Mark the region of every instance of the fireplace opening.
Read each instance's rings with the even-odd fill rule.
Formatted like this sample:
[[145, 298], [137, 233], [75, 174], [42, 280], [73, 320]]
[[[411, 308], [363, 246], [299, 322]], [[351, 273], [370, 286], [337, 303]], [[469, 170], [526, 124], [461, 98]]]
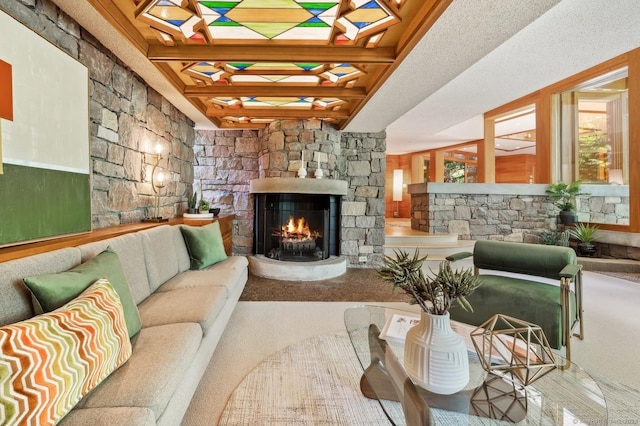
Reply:
[[266, 194], [256, 194], [255, 253], [272, 259], [285, 261], [306, 262], [322, 260], [338, 254], [338, 208], [339, 199], [335, 196], [323, 194], [294, 194], [268, 193]]

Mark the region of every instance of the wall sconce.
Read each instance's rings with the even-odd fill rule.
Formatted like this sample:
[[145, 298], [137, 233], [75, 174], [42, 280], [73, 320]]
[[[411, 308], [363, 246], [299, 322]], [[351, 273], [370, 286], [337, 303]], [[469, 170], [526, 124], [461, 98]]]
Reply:
[[396, 203], [396, 209], [394, 213], [394, 217], [399, 217], [399, 202], [402, 201], [403, 179], [403, 169], [395, 169], [393, 172], [393, 193], [392, 198]]
[[156, 174], [156, 171], [162, 158], [162, 148], [160, 144], [156, 144], [155, 154], [149, 154], [154, 156], [155, 162], [151, 172], [151, 183], [154, 194], [154, 216], [143, 219], [143, 222], [163, 222], [168, 221], [168, 218], [162, 218], [159, 211], [160, 199], [160, 191], [165, 185], [165, 178], [164, 173], [160, 171]]

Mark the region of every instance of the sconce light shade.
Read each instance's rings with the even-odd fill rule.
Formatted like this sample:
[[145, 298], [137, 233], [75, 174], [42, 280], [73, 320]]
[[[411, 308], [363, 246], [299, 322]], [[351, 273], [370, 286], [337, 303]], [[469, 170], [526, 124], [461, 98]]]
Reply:
[[395, 169], [393, 173], [393, 201], [402, 201], [403, 176], [403, 169]]

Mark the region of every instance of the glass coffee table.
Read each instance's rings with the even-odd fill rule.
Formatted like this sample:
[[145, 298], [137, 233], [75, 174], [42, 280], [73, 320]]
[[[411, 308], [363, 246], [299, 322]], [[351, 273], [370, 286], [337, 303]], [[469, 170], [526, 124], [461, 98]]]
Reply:
[[[403, 367], [404, 344], [380, 339], [379, 335], [389, 317], [395, 313], [419, 317], [419, 312], [378, 306], [362, 305], [346, 309], [344, 316], [345, 324], [355, 351], [364, 371], [360, 384], [361, 390], [365, 396], [378, 400], [393, 425], [465, 424], [492, 425], [496, 424], [555, 425], [607, 424], [607, 409], [605, 399], [599, 386], [587, 372], [574, 364], [564, 370], [557, 368], [525, 387], [508, 373], [487, 373], [482, 367], [473, 346], [469, 346], [470, 381], [466, 388], [454, 395], [438, 395], [425, 390], [414, 384], [408, 376]], [[473, 327], [461, 325], [457, 332], [470, 331]]]

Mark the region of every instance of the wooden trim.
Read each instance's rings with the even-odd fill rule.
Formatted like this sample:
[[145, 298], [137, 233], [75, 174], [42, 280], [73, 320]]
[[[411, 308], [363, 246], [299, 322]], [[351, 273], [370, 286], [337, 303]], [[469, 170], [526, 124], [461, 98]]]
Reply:
[[167, 222], [153, 223], [138, 223], [121, 225], [99, 229], [86, 233], [70, 236], [0, 248], [0, 262], [17, 259], [68, 247], [74, 247], [123, 235], [140, 231], [162, 225], [175, 225], [186, 224], [195, 226], [199, 226], [218, 221], [220, 226], [226, 253], [230, 256], [232, 253], [232, 233], [234, 214], [220, 216], [209, 221], [186, 221], [182, 218], [176, 218], [172, 219]]
[[629, 219], [631, 232], [640, 232], [640, 123], [640, 48], [634, 50], [628, 54], [628, 76], [629, 118], [629, 207], [630, 218]]
[[186, 97], [221, 97], [260, 96], [296, 97], [300, 96], [311, 97], [336, 97], [344, 100], [349, 99], [364, 99], [367, 95], [365, 89], [360, 87], [355, 87], [350, 89], [341, 87], [315, 87], [303, 86], [297, 87], [285, 86], [281, 87], [277, 86], [220, 86], [192, 87], [186, 87], [183, 92]]
[[330, 109], [321, 110], [309, 109], [287, 109], [279, 107], [271, 108], [239, 108], [235, 109], [208, 107], [205, 114], [209, 117], [244, 116], [252, 118], [287, 119], [299, 119], [330, 118], [339, 119], [349, 117], [349, 112], [345, 110], [334, 111]]
[[479, 183], [495, 183], [495, 118], [485, 118], [484, 123], [484, 141], [483, 141], [477, 145], [478, 160], [478, 165], [477, 178]]
[[148, 59], [154, 62], [161, 61], [197, 62], [202, 61], [214, 62], [219, 61], [231, 62], [242, 61], [304, 62], [325, 63], [381, 64], [391, 64], [397, 59], [394, 49], [390, 47], [379, 47], [375, 48], [314, 46], [310, 48], [306, 46], [261, 46], [251, 45], [245, 46], [241, 45], [237, 46], [221, 45], [212, 46], [208, 45], [188, 45], [176, 47], [168, 47], [160, 45], [150, 45], [147, 55]]
[[563, 92], [572, 89], [580, 84], [585, 82], [591, 79], [623, 67], [627, 65], [631, 54], [639, 49], [634, 50], [623, 54], [619, 56], [590, 68], [551, 85], [546, 87], [551, 93]]
[[551, 125], [552, 119], [551, 92], [547, 89], [541, 90], [535, 104], [536, 112], [536, 161], [535, 168], [533, 172], [533, 183], [547, 183], [551, 182]]

